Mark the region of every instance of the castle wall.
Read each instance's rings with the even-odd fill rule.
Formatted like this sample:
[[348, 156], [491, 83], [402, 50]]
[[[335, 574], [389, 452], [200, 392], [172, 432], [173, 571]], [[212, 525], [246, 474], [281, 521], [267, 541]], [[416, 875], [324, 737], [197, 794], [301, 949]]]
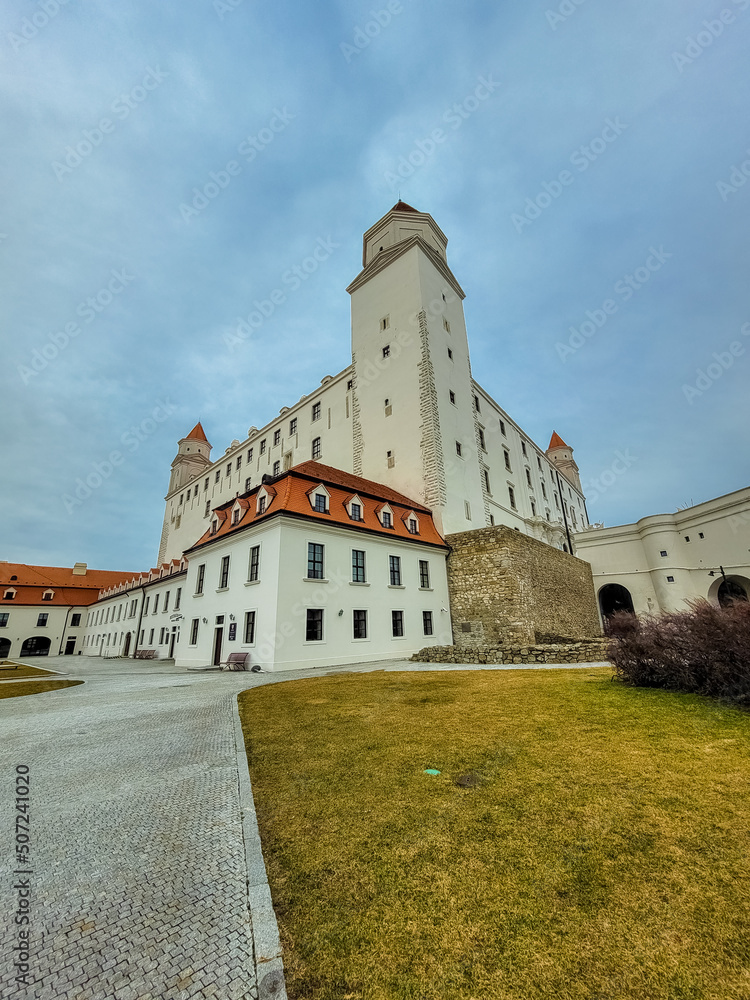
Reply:
[[448, 580], [455, 645], [463, 648], [496, 647], [504, 643], [528, 645], [554, 641], [558, 638], [583, 639], [599, 637], [601, 633], [590, 564], [505, 526], [496, 526], [447, 536], [451, 551], [448, 561]]

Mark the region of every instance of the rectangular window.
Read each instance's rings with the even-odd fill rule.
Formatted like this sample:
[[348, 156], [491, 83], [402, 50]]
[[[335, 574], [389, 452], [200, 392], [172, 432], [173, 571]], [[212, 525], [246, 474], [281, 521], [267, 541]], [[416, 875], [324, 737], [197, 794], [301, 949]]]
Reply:
[[281, 471], [281, 465], [280, 460], [276, 460], [273, 465], [272, 475], [275, 477], [279, 476]]
[[168, 590], [165, 594], [164, 601], [163, 612], [167, 612], [169, 607], [170, 593]]
[[259, 514], [264, 513], [266, 509], [267, 497], [264, 495], [258, 498], [257, 510]]
[[253, 644], [255, 640], [256, 611], [247, 611], [245, 615], [244, 642], [247, 644]]
[[209, 477], [205, 477], [204, 484], [203, 488], [204, 492], [208, 490], [209, 484]]
[[390, 584], [393, 586], [401, 586], [401, 560], [399, 556], [389, 555], [389, 572]]
[[306, 618], [306, 641], [322, 641], [323, 637], [323, 609], [307, 609]]
[[199, 627], [199, 618], [194, 618], [191, 623], [190, 645], [196, 645], [197, 643]]
[[527, 483], [529, 487], [532, 487], [532, 482], [530, 470], [526, 467], [525, 471]]
[[353, 639], [367, 639], [367, 610], [353, 610]]
[[308, 543], [308, 568], [307, 575], [308, 579], [324, 579], [324, 545], [316, 543]]
[[159, 606], [160, 594], [157, 593], [154, 597], [153, 614], [157, 614]]
[[392, 520], [391, 513], [387, 511], [382, 511], [382, 523], [383, 527], [390, 528], [392, 527]]
[[180, 609], [182, 588], [177, 588], [174, 609], [176, 611]]
[[244, 487], [244, 492], [249, 492], [251, 488], [251, 477], [247, 477], [245, 480]]
[[423, 611], [422, 615], [423, 619], [423, 631], [424, 635], [429, 636], [433, 635], [434, 631], [433, 626], [433, 615], [432, 611]]
[[509, 498], [510, 506], [514, 509], [516, 509], [516, 504], [515, 495], [513, 487], [509, 486], [508, 489]]
[[231, 477], [232, 468], [232, 464], [231, 462], [227, 464], [226, 473], [227, 477]]
[[523, 440], [521, 444], [522, 450], [522, 454], [523, 452], [524, 457], [527, 457], [527, 449], [526, 444]]
[[221, 473], [218, 469], [215, 474], [215, 482], [217, 483], [219, 482], [221, 477]]
[[204, 512], [204, 517], [208, 517], [210, 515], [211, 507], [211, 503], [210, 501], [206, 501]]
[[416, 519], [412, 518], [408, 520], [408, 529], [411, 534], [418, 534], [418, 523]]
[[153, 646], [154, 634], [154, 628], [151, 628], [149, 632], [149, 646]]
[[390, 347], [391, 346], [387, 345], [382, 348], [382, 358], [386, 358], [390, 356]]
[[428, 560], [419, 560], [420, 587], [427, 590], [430, 586], [429, 565]]
[[541, 460], [539, 456], [537, 456], [537, 461], [538, 469], [541, 473], [542, 471], [542, 467]]
[[480, 427], [478, 431], [480, 444], [482, 450], [486, 451], [486, 447], [485, 436], [484, 432]]
[[296, 434], [297, 428], [298, 423], [297, 418], [291, 418], [289, 426], [289, 434], [292, 435]]
[[163, 626], [160, 629], [159, 641], [159, 645], [164, 644], [165, 638], [164, 639], [165, 634], [165, 630]]
[[392, 633], [393, 637], [403, 637], [404, 633], [404, 613], [400, 610], [394, 610], [392, 613]]
[[[72, 615], [71, 623], [71, 627], [75, 627], [80, 626], [81, 622], [81, 614], [77, 613]], [[7, 622], [7, 615], [6, 620]]]
[[6, 627], [9, 619], [9, 613], [0, 613], [0, 627]]
[[144, 615], [148, 615], [150, 600], [150, 596], [146, 596], [144, 602], [144, 607], [143, 611]]
[[281, 441], [281, 430], [278, 429], [274, 431], [273, 441], [274, 445], [275, 446], [279, 445]]
[[47, 625], [48, 617], [48, 613], [39, 613], [37, 621], [37, 627], [43, 627]]
[[502, 434], [506, 436], [506, 431], [505, 424], [503, 420], [499, 420], [499, 426]]
[[358, 504], [352, 503], [350, 507], [350, 518], [355, 521], [362, 521], [361, 506]]
[[249, 448], [247, 454], [247, 461], [249, 464], [252, 460], [253, 456], [253, 448]]
[[504, 449], [504, 457], [505, 467], [508, 471], [512, 471], [511, 463], [510, 458], [510, 454], [508, 450]]
[[321, 454], [321, 437], [315, 437], [312, 442], [312, 459], [316, 459], [320, 458]]
[[455, 443], [456, 453], [459, 456], [463, 455], [462, 454], [462, 446], [460, 442], [456, 441]]
[[312, 421], [317, 421], [321, 416], [321, 402], [317, 402], [312, 405], [312, 410], [311, 417]]
[[487, 493], [491, 493], [489, 474], [488, 470], [484, 469], [483, 472], [485, 488]]
[[362, 583], [366, 582], [365, 557], [365, 550], [352, 550], [352, 582]]
[[327, 497], [323, 494], [315, 494], [314, 501], [314, 510], [318, 512], [327, 513]]
[[227, 588], [228, 584], [230, 560], [230, 556], [228, 555], [222, 557], [220, 569], [219, 584], [219, 589], [223, 589]]
[[455, 394], [453, 391], [449, 391], [449, 398], [451, 403], [455, 405], [456, 399]]
[[481, 412], [480, 407], [480, 403], [478, 395], [474, 395], [474, 402], [475, 410], [477, 413]]
[[535, 502], [532, 498], [530, 501], [531, 509], [532, 516], [536, 517], [536, 506]]
[[266, 439], [262, 439], [259, 446], [259, 451], [261, 455], [265, 454], [266, 448]]
[[543, 497], [546, 501], [547, 497], [546, 486], [543, 480], [541, 483], [541, 488]]
[[236, 469], [238, 470], [241, 468], [242, 464], [242, 457], [240, 454], [236, 459]]
[[449, 347], [447, 350], [449, 360], [453, 360], [453, 352]]
[[250, 553], [250, 557], [248, 581], [252, 582], [259, 580], [259, 570], [260, 546], [256, 545], [251, 548]]

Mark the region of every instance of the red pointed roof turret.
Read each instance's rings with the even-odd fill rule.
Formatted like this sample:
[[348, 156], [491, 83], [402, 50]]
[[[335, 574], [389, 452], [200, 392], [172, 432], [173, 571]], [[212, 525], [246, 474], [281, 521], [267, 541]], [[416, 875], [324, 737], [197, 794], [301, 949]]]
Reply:
[[418, 213], [418, 210], [401, 200], [399, 200], [393, 207], [390, 211], [400, 211], [405, 212], [405, 211]]
[[203, 441], [207, 443], [207, 439], [200, 420], [186, 437], [186, 439], [190, 439]]
[[555, 431], [553, 433], [547, 451], [558, 448], [570, 448]]

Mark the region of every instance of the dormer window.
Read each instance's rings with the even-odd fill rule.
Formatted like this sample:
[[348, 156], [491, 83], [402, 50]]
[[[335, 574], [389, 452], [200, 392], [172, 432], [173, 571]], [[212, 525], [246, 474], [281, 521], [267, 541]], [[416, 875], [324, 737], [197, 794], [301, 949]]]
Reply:
[[323, 484], [319, 484], [318, 486], [308, 491], [308, 499], [313, 510], [318, 513], [329, 513], [330, 494]]
[[323, 494], [316, 493], [314, 496], [314, 511], [321, 513], [327, 513], [327, 497]]
[[380, 512], [380, 517], [381, 525], [385, 528], [393, 528], [393, 513], [389, 506], [384, 506]]
[[210, 527], [210, 534], [214, 535], [218, 531], [218, 527], [219, 523], [218, 518], [214, 517], [211, 522]]
[[54, 596], [54, 590], [48, 590], [43, 593], [42, 598], [43, 601], [49, 601], [53, 600]]
[[264, 513], [266, 509], [267, 500], [267, 496], [263, 495], [258, 497], [257, 510], [258, 514]]
[[232, 515], [232, 522], [231, 520], [232, 525], [236, 525], [239, 521], [241, 516], [241, 509], [238, 507], [233, 510]]
[[414, 518], [410, 518], [408, 521], [408, 529], [411, 534], [418, 534], [418, 521]]
[[4, 592], [4, 600], [13, 600], [16, 595], [16, 591], [13, 589], [9, 589]]

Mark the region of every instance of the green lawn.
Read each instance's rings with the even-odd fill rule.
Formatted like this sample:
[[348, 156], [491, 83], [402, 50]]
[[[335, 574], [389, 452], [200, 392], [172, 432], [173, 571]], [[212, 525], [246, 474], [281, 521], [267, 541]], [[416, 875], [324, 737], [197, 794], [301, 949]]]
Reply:
[[0, 663], [0, 680], [40, 676], [55, 676], [54, 672], [45, 669], [23, 664], [16, 663], [12, 661], [4, 661]]
[[[281, 933], [290, 1000], [692, 1000], [750, 999], [750, 716], [693, 696], [624, 687], [611, 681], [609, 668], [555, 671], [381, 673], [302, 679], [253, 689], [239, 699], [267, 868]], [[455, 780], [468, 773], [475, 787], [459, 787]]]
[[0, 699], [19, 697], [53, 691], [82, 684], [83, 680], [57, 680], [49, 681], [41, 680], [37, 681], [33, 680], [15, 683], [11, 681], [0, 684]]

